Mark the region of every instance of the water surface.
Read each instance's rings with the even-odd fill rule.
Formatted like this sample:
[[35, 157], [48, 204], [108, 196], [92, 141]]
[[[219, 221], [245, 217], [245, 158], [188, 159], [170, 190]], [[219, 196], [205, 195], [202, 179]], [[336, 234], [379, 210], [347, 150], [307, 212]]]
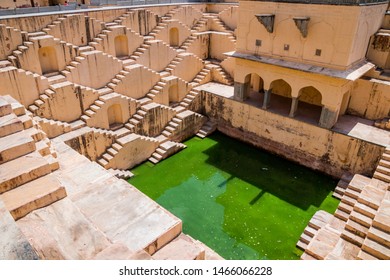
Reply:
[[333, 213], [339, 201], [330, 196], [337, 182], [328, 177], [218, 133], [214, 134], [205, 139], [193, 138], [186, 142], [186, 149], [156, 165], [145, 163], [132, 170], [136, 176], [128, 181], [182, 220], [184, 232], [203, 242], [227, 259], [298, 259], [302, 252], [294, 246], [313, 214], [320, 209]]

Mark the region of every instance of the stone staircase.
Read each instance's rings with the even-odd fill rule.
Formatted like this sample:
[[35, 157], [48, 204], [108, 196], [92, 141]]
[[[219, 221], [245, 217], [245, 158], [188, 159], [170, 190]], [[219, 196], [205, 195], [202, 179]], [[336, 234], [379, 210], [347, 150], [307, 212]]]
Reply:
[[168, 72], [172, 74], [172, 73], [178, 64], [180, 64], [183, 60], [183, 58], [179, 56], [176, 56], [164, 70], [164, 71]]
[[201, 128], [196, 134], [196, 136], [202, 139], [213, 133], [217, 128], [217, 123], [214, 122], [210, 120], [208, 120]]
[[234, 81], [232, 77], [219, 65], [212, 64], [207, 66], [207, 67], [211, 68], [212, 66], [212, 72], [213, 80], [217, 82], [231, 86], [234, 85]]
[[82, 120], [88, 125], [90, 121], [98, 115], [100, 111], [107, 101], [113, 98], [119, 98], [128, 100], [129, 98], [115, 92], [112, 92], [107, 94], [101, 95], [98, 98], [89, 108], [85, 110], [83, 115], [81, 116], [81, 120]]
[[179, 104], [181, 106], [185, 108], [186, 109], [188, 109], [190, 106], [199, 95], [200, 93], [200, 91], [196, 89], [191, 89]]
[[161, 134], [162, 135], [166, 137], [168, 139], [174, 134], [182, 122], [184, 120], [178, 116], [179, 114], [177, 115], [171, 119], [171, 120], [164, 129]]
[[198, 20], [191, 29], [192, 31], [192, 33], [198, 33], [202, 32], [207, 31], [207, 28], [208, 18], [204, 16]]
[[379, 162], [375, 172], [374, 173], [373, 178], [383, 181], [387, 183], [390, 183], [390, 148], [386, 148]]
[[1, 166], [0, 171], [0, 198], [4, 203], [5, 207], [11, 214], [14, 219], [18, 220], [34, 210], [51, 204], [65, 197], [66, 193], [65, 189], [51, 173], [60, 167], [56, 159], [57, 155], [51, 146], [51, 142], [45, 136], [36, 124], [31, 120], [27, 122], [27, 118], [20, 118], [26, 115], [19, 109], [13, 110], [11, 105], [7, 100], [11, 97], [5, 98], [0, 95], [0, 162]]
[[129, 120], [125, 125], [126, 128], [133, 132], [140, 126], [141, 122], [147, 113], [147, 112], [148, 111], [141, 107], [137, 111]]
[[345, 174], [343, 174], [336, 187], [332, 195], [332, 196], [341, 200], [342, 196], [344, 195], [345, 191], [349, 184], [353, 176], [351, 174], [347, 173]]
[[[334, 215], [334, 216], [323, 211], [319, 211], [315, 214], [299, 240], [297, 246], [305, 251], [301, 258], [302, 259], [390, 259], [390, 188], [389, 184], [374, 178], [371, 179], [361, 175], [355, 175], [345, 189], [340, 203]], [[313, 219], [317, 220], [321, 216], [321, 223], [313, 224]]]
[[205, 64], [205, 66], [191, 82], [193, 85], [194, 86], [198, 86], [206, 83], [210, 81], [211, 81], [212, 77], [211, 71], [208, 66], [208, 64]]
[[216, 31], [230, 33], [231, 35], [229, 36], [234, 43], [236, 43], [236, 38], [234, 34], [234, 31], [229, 28], [218, 16], [218, 15], [214, 16], [211, 16], [210, 18], [214, 23], [217, 26]]
[[[118, 164], [128, 164], [128, 160], [121, 160], [133, 156], [127, 153], [128, 148], [132, 149], [132, 144], [136, 141], [143, 141], [145, 145], [142, 145], [146, 148], [150, 149], [151, 151], [141, 162], [149, 158], [158, 145], [158, 141], [151, 137], [141, 136], [133, 133], [121, 137], [116, 139], [115, 141], [97, 161], [100, 165], [106, 169], [118, 169], [125, 170], [133, 166], [119, 167], [118, 168]], [[116, 162], [120, 160], [120, 163]]]
[[131, 178], [135, 175], [133, 173], [128, 170], [123, 170], [110, 168], [108, 171], [115, 176], [120, 179], [122, 179], [126, 180]]
[[202, 246], [200, 242], [195, 240], [189, 236], [182, 233], [165, 246], [152, 255], [152, 259], [157, 260], [205, 260], [205, 250]]
[[171, 141], [166, 141], [162, 143], [161, 143], [155, 151], [148, 160], [153, 163], [156, 164], [166, 158], [176, 153], [181, 150], [186, 148], [186, 145], [177, 142]]

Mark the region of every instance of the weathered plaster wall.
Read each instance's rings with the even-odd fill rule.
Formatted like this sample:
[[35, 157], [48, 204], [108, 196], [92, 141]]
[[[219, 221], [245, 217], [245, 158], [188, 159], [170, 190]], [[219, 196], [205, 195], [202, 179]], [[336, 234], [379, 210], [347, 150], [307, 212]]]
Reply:
[[202, 92], [205, 114], [218, 122], [218, 129], [229, 136], [239, 139], [313, 169], [321, 171], [335, 177], [340, 177], [346, 171], [371, 175], [385, 148], [325, 129], [265, 111], [241, 102], [208, 93]]
[[[344, 69], [365, 57], [367, 46], [370, 36], [376, 33], [382, 22], [383, 15], [388, 5], [347, 6], [337, 5], [311, 5], [309, 10], [304, 4], [251, 1], [240, 1], [237, 50], [246, 53], [253, 53], [270, 56], [317, 65], [321, 65], [332, 68]], [[255, 16], [257, 14], [275, 14], [275, 20], [272, 33], [268, 32]], [[303, 37], [294, 22], [294, 17], [309, 17], [307, 37]], [[321, 49], [321, 55], [315, 55], [316, 49]], [[256, 47], [256, 40], [261, 40], [261, 45]], [[289, 45], [287, 49], [284, 45]]]
[[347, 109], [347, 113], [373, 120], [378, 119], [384, 118], [390, 116], [390, 82], [373, 79], [358, 79], [354, 84], [351, 94], [349, 105]]
[[233, 50], [235, 50], [236, 46], [234, 42], [225, 34], [227, 33], [220, 34], [222, 33], [216, 33], [212, 32], [210, 35], [209, 56], [210, 58], [219, 60], [221, 61], [227, 58], [227, 56], [223, 53], [229, 52]]
[[17, 46], [22, 45], [23, 41], [22, 40], [22, 36], [20, 30], [10, 27], [8, 27], [4, 25], [0, 25], [0, 60], [7, 59], [8, 56], [11, 55], [13, 51], [17, 49]]

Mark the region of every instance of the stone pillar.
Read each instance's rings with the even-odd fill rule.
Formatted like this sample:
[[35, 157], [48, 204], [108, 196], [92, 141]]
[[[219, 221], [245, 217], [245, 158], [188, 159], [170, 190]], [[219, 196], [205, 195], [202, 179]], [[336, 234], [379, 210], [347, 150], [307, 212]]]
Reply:
[[328, 108], [323, 106], [322, 108], [321, 115], [319, 123], [319, 127], [320, 126], [324, 128], [328, 128], [328, 129], [332, 128], [335, 123], [337, 122], [338, 116], [338, 110], [334, 111]]
[[270, 104], [270, 100], [271, 90], [264, 90], [264, 96], [262, 109], [268, 109]]
[[292, 97], [292, 101], [290, 110], [289, 117], [293, 117], [291, 118], [295, 117], [299, 101], [298, 98], [294, 97]]
[[247, 95], [245, 93], [246, 89], [246, 84], [244, 83], [234, 82], [234, 99], [238, 101], [244, 101], [244, 97]]

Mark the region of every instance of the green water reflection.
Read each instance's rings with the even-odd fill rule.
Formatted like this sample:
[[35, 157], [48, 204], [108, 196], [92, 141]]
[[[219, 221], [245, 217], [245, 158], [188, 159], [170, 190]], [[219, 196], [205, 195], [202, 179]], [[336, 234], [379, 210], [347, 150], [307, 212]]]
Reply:
[[314, 213], [320, 209], [333, 213], [339, 201], [331, 197], [331, 193], [337, 183], [330, 178], [230, 138], [219, 133], [216, 133], [205, 139], [193, 138], [185, 143], [188, 148], [154, 166], [150, 163], [146, 163], [132, 170], [135, 175], [129, 182], [177, 216], [183, 221], [183, 231], [206, 244], [227, 259], [298, 259], [301, 253], [295, 246], [300, 235]]

